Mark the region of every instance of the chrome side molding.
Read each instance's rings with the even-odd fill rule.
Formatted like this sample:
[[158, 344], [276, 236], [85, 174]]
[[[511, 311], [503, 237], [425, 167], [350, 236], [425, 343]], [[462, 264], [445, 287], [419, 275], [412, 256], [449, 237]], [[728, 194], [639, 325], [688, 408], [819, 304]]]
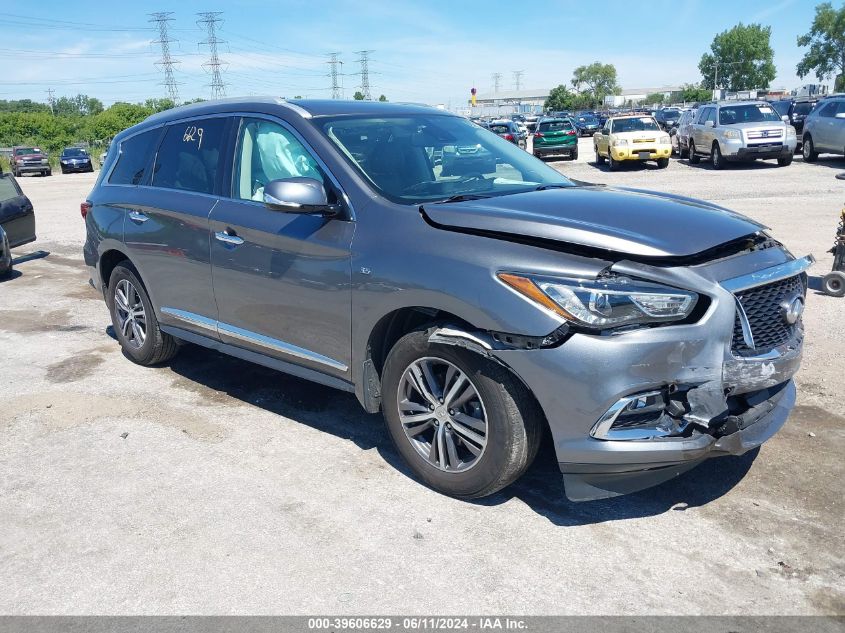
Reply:
[[219, 335], [226, 335], [241, 341], [303, 360], [317, 363], [345, 373], [349, 368], [344, 363], [312, 351], [257, 333], [190, 312], [168, 307], [163, 307], [159, 310], [162, 314]]
[[741, 276], [721, 281], [720, 285], [730, 292], [734, 293], [754, 287], [771, 283], [797, 275], [809, 269], [816, 260], [811, 254], [807, 256]]

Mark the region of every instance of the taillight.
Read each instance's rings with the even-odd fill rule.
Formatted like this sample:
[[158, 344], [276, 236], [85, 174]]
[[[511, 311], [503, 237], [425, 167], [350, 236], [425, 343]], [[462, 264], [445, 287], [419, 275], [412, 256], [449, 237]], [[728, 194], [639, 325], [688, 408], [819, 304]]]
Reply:
[[83, 219], [86, 218], [87, 215], [92, 205], [92, 203], [91, 202], [86, 200], [80, 204], [80, 212]]
[[539, 138], [545, 136], [540, 132], [535, 132], [534, 135], [535, 138]]
[[507, 140], [512, 141], [514, 138], [512, 134], [507, 134], [503, 137]]
[[576, 135], [576, 131], [574, 130], [570, 130], [566, 132], [566, 134], [567, 136]]

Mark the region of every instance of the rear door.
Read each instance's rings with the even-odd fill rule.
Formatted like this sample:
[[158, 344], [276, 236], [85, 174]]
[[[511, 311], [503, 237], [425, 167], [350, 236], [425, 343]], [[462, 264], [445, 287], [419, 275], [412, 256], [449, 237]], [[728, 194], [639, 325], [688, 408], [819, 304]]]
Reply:
[[273, 117], [254, 116], [241, 119], [236, 139], [230, 197], [223, 197], [211, 213], [211, 259], [215, 299], [219, 309], [219, 335], [224, 342], [346, 379], [351, 355], [351, 245], [355, 224], [350, 218], [297, 214], [268, 210], [263, 203], [263, 190], [268, 181], [294, 177], [311, 177], [323, 182], [332, 202], [340, 199], [340, 188], [314, 153], [289, 123]]
[[11, 174], [3, 173], [0, 177], [0, 224], [7, 235], [8, 241], [11, 248], [31, 242], [36, 239], [34, 210], [31, 202], [24, 194]]
[[164, 128], [155, 156], [150, 180], [138, 187], [136, 202], [128, 208], [124, 225], [124, 242], [146, 285], [160, 319], [164, 323], [215, 337], [217, 311], [213, 295], [209, 254], [209, 214], [217, 202], [223, 163], [220, 157], [226, 153], [228, 140], [227, 131], [232, 119], [229, 115], [186, 120], [169, 124]]
[[813, 142], [816, 150], [823, 151], [829, 151], [834, 149], [835, 143], [835, 131], [836, 121], [835, 117], [839, 103], [833, 100], [821, 106], [812, 134]]

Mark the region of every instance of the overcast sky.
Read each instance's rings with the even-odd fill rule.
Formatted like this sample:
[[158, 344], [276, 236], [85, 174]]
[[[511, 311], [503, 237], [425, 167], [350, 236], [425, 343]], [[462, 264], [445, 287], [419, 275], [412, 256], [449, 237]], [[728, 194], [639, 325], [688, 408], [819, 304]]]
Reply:
[[51, 87], [57, 96], [84, 93], [109, 103], [119, 100], [137, 101], [166, 95], [155, 61], [161, 55], [147, 13], [154, 11], [174, 11], [170, 25], [181, 99], [210, 96], [209, 77], [203, 66], [209, 50], [199, 43], [207, 36], [196, 24], [198, 11], [222, 11], [220, 55], [227, 95], [271, 94], [281, 96], [331, 97], [327, 52], [341, 53], [345, 97], [351, 97], [360, 82], [357, 50], [372, 49], [371, 83], [374, 96], [384, 93], [390, 99], [457, 105], [465, 103], [473, 86], [483, 93], [492, 90], [492, 72], [502, 73], [501, 89], [513, 89], [513, 71], [521, 69], [523, 88], [547, 88], [570, 81], [574, 67], [595, 61], [615, 64], [624, 88], [656, 87], [700, 81], [697, 63], [716, 34], [742, 21], [771, 25], [777, 76], [771, 87], [789, 89], [815, 81], [815, 77], [797, 78], [794, 68], [803, 54], [796, 44], [797, 35], [807, 32], [814, 16], [814, 0], [605, 0], [598, 2], [559, 0], [533, 0], [523, 3], [511, 2], [371, 0], [285, 1], [251, 0], [223, 3], [218, 0], [140, 3], [136, 2], [58, 2], [46, 0], [35, 3], [6, 3], [0, 14], [0, 99], [30, 98], [44, 102]]

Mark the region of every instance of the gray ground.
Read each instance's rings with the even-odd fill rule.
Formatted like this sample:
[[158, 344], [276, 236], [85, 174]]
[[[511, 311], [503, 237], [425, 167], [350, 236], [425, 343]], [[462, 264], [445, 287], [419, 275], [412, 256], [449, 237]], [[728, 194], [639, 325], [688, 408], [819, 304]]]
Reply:
[[[807, 344], [804, 366], [798, 377], [799, 403], [786, 427], [756, 455], [713, 460], [673, 482], [626, 498], [581, 504], [565, 501], [552, 455], [546, 450], [522, 482], [483, 502], [465, 503], [438, 495], [408, 478], [377, 416], [363, 414], [353, 397], [190, 346], [168, 366], [148, 370], [129, 363], [106, 331], [110, 321], [103, 303], [88, 285], [80, 254], [85, 231], [78, 208], [94, 181], [93, 174], [20, 179], [37, 210], [39, 241], [17, 251], [19, 276], [0, 285], [0, 595], [0, 613], [82, 614], [147, 613], [481, 613], [562, 614], [639, 613], [800, 614], [845, 612], [843, 504], [845, 301], [810, 292], [806, 316]], [[814, 283], [831, 265], [830, 247], [845, 194], [845, 183], [833, 179], [845, 163], [834, 159], [780, 169], [761, 164], [718, 171], [674, 160], [667, 170], [636, 166], [614, 174], [593, 166], [591, 139], [583, 139], [580, 161], [553, 164], [575, 178], [671, 191], [714, 200], [766, 222], [796, 255], [815, 254]], [[21, 262], [41, 248], [51, 255]]]

